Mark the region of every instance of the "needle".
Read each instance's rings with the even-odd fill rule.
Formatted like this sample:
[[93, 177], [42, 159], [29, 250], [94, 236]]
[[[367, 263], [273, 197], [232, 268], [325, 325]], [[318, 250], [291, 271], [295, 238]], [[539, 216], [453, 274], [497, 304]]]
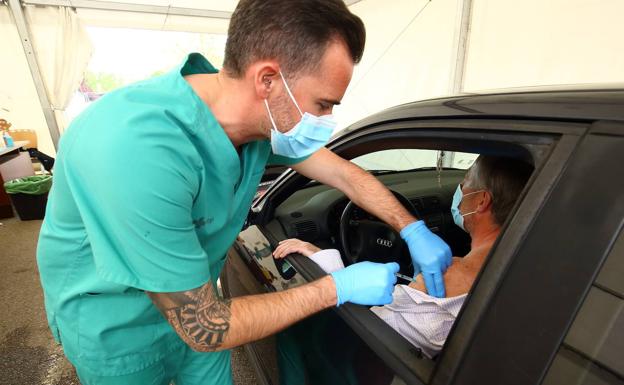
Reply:
[[415, 279], [405, 275], [399, 273], [395, 273], [395, 276], [399, 278], [401, 278], [408, 281], [412, 282], [416, 281]]

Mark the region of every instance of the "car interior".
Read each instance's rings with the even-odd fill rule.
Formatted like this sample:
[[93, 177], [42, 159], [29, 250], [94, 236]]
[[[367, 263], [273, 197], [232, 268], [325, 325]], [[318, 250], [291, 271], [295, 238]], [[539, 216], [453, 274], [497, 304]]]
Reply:
[[[409, 275], [413, 274], [413, 269], [406, 245], [401, 240], [398, 233], [377, 218], [355, 205], [341, 192], [328, 186], [312, 182], [307, 187], [296, 192], [276, 209], [275, 216], [287, 236], [310, 242], [321, 248], [334, 248], [340, 251], [346, 265], [362, 261], [384, 262], [399, 262], [402, 274]], [[438, 169], [433, 165], [417, 165], [408, 169], [372, 169], [368, 170], [390, 189], [404, 206], [417, 217], [424, 219], [431, 230], [441, 236], [451, 247], [454, 255], [465, 255], [469, 248], [470, 240], [466, 233], [454, 225], [450, 212], [450, 206], [455, 189], [464, 177], [465, 169], [449, 167]], [[423, 150], [420, 154], [414, 151], [396, 149], [377, 152], [380, 159], [389, 160], [401, 155], [411, 165], [419, 158], [415, 155], [421, 155], [427, 161], [429, 150]], [[472, 154], [463, 154], [466, 166], [471, 165]], [[414, 159], [405, 158], [406, 153], [411, 154]], [[358, 164], [358, 158], [353, 161]]]
[[[454, 192], [467, 170], [480, 154], [507, 156], [522, 160], [534, 166], [536, 160], [547, 154], [549, 143], [525, 137], [523, 145], [511, 137], [487, 142], [474, 139], [448, 141], [417, 138], [410, 140], [380, 133], [360, 140], [352, 140], [334, 146], [335, 152], [370, 172], [393, 192], [399, 201], [416, 216], [425, 220], [428, 227], [448, 243], [454, 256], [463, 257], [470, 249], [470, 236], [454, 224], [450, 210]], [[334, 248], [340, 250], [345, 266], [361, 261], [399, 262], [402, 274], [412, 276], [413, 270], [407, 247], [397, 232], [381, 221], [352, 203], [341, 191], [308, 179], [288, 170], [274, 182], [266, 199], [256, 201], [254, 210], [257, 216], [253, 219], [273, 248], [283, 239], [296, 238], [312, 243], [321, 248]], [[358, 381], [347, 383], [402, 383], [398, 378], [417, 378], [421, 380], [431, 375], [435, 362], [424, 357], [420, 351], [364, 307], [347, 305], [336, 312], [325, 312], [308, 320], [315, 323], [322, 317], [332, 318], [332, 333], [323, 337], [327, 343], [323, 354], [331, 356], [332, 346], [341, 351], [347, 346], [358, 346], [358, 353], [351, 356], [350, 370], [356, 369]], [[274, 260], [283, 279], [289, 279], [299, 273], [309, 280], [319, 277], [323, 272], [313, 262], [291, 257], [284, 260]], [[408, 284], [400, 279], [396, 284]]]
[[[356, 262], [367, 261], [384, 263], [397, 262], [400, 266], [400, 273], [410, 276], [414, 273], [407, 247], [397, 232], [388, 225], [351, 202], [340, 190], [301, 177], [289, 183], [289, 193], [283, 195], [283, 200], [274, 199], [267, 203], [276, 206], [263, 209], [265, 216], [263, 230], [268, 239], [276, 242], [289, 238], [296, 238], [312, 243], [322, 249], [332, 248], [340, 251], [345, 266]], [[378, 143], [373, 147], [369, 144], [341, 155], [368, 171], [392, 191], [401, 203], [418, 218], [423, 219], [429, 228], [443, 239], [450, 246], [453, 256], [462, 257], [470, 251], [470, 236], [454, 224], [450, 211], [453, 195], [457, 186], [463, 179], [466, 172], [480, 153], [474, 152], [447, 151], [443, 149], [417, 148], [406, 146], [406, 142], [387, 141]], [[486, 147], [482, 153], [496, 155], [503, 154], [532, 163], [531, 156], [520, 147], [511, 149], [506, 146], [499, 151], [492, 151]], [[285, 278], [294, 275], [289, 263], [277, 260], [278, 268]]]

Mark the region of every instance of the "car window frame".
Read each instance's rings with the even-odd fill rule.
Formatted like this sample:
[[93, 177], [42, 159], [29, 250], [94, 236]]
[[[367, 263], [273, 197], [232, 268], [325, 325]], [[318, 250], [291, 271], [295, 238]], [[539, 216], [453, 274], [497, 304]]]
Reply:
[[[359, 144], [381, 138], [388, 141], [390, 136], [396, 139], [408, 138], [421, 140], [417, 148], [472, 152], [465, 148], [467, 140], [496, 147], [508, 145], [524, 148], [536, 162], [536, 170], [523, 196], [530, 199], [530, 203], [521, 198], [519, 203], [527, 213], [537, 213], [540, 203], [549, 191], [548, 181], [559, 175], [578, 140], [588, 127], [587, 123], [499, 119], [459, 119], [419, 120], [388, 122], [352, 132], [332, 142], [328, 147], [348, 159], [356, 155], [348, 151]], [[381, 330], [371, 333], [369, 328], [376, 323], [369, 315], [376, 318], [388, 329], [393, 330], [366, 308], [349, 304], [335, 310], [374, 351], [401, 377], [408, 383], [447, 383], [451, 378], [437, 375], [445, 369], [452, 369], [461, 361], [462, 351], [457, 342], [450, 344], [453, 340], [458, 341], [467, 338], [474, 329], [479, 312], [487, 303], [487, 294], [493, 288], [486, 284], [475, 294], [475, 289], [482, 285], [476, 284], [469, 296], [449, 336], [449, 340], [436, 363], [421, 357], [418, 353], [405, 348], [401, 341], [408, 342], [401, 337], [399, 342], [392, 335]], [[293, 178], [303, 178], [291, 170], [283, 174], [258, 206], [258, 213], [271, 213], [276, 199]], [[521, 241], [523, 231], [530, 224], [530, 220], [520, 218], [513, 221], [512, 226], [505, 225], [502, 236], [493, 247], [494, 252], [499, 244], [510, 247]], [[303, 257], [290, 257], [291, 265], [308, 280], [316, 279], [324, 274], [315, 264]], [[504, 272], [508, 258], [498, 257], [499, 261], [489, 269]], [[471, 311], [465, 316], [461, 315], [471, 302]], [[380, 333], [384, 338], [385, 343], [380, 343]], [[439, 147], [443, 141], [444, 148]]]
[[[482, 326], [465, 336], [463, 349], [455, 354], [455, 364], [440, 365], [433, 384], [470, 384], [475, 382], [517, 384], [540, 383], [557, 352], [612, 245], [622, 223], [621, 204], [616, 211], [613, 205], [621, 195], [622, 187], [612, 188], [610, 178], [605, 178], [605, 172], [614, 161], [622, 162], [623, 152], [612, 149], [621, 149], [623, 144], [624, 122], [599, 122], [587, 123], [588, 129], [579, 137], [571, 137], [566, 145], [568, 155], [561, 153], [551, 155], [551, 178], [545, 178], [542, 197], [533, 197], [541, 200], [539, 213], [528, 218], [515, 218], [510, 225], [525, 223], [522, 232], [509, 228], [491, 257], [496, 263], [486, 265], [473, 295], [485, 303], [480, 313], [473, 314], [473, 308], [467, 308], [464, 318]], [[570, 198], [580, 195], [601, 203], [600, 216], [573, 222], [565, 222], [565, 213], [570, 211]], [[520, 238], [522, 242], [510, 250], [502, 246], [505, 236]], [[515, 298], [532, 298], [526, 307], [521, 307], [523, 316], [517, 317], [519, 306]], [[565, 223], [567, 229], [552, 233], [548, 229], [559, 223]], [[577, 242], [575, 237], [565, 238], [583, 228], [582, 242]], [[495, 360], [491, 361], [483, 358], [486, 351], [495, 353]], [[507, 255], [497, 259], [496, 253], [503, 249]], [[503, 260], [508, 260], [502, 271], [497, 265]], [[502, 272], [505, 276], [497, 281], [493, 275]], [[532, 205], [519, 206], [519, 210], [530, 209]], [[544, 250], [550, 257], [539, 259]], [[532, 285], [525, 285], [529, 276]], [[597, 170], [590, 167], [594, 165], [601, 165]], [[591, 206], [584, 205], [584, 212]], [[545, 239], [554, 234], [554, 239]]]

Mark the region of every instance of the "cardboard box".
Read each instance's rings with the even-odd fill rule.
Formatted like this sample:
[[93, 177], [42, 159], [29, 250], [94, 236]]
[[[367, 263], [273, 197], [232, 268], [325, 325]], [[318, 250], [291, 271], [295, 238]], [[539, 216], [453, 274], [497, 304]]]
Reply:
[[21, 152], [18, 154], [0, 157], [0, 175], [2, 175], [2, 179], [6, 182], [15, 179], [35, 175], [30, 156], [29, 156], [28, 152]]

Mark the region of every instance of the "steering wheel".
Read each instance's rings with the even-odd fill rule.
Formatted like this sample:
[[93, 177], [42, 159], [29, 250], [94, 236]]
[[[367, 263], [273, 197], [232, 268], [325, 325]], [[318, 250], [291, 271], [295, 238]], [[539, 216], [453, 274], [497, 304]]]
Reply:
[[[351, 201], [349, 201], [342, 213], [340, 220], [340, 239], [346, 264], [351, 264], [363, 261], [369, 261], [381, 263], [395, 262], [399, 263], [401, 272], [409, 275], [413, 273], [413, 268], [408, 248], [406, 244], [397, 232], [389, 225], [379, 220], [353, 218], [354, 212], [358, 209], [365, 212]], [[399, 193], [391, 190], [400, 203], [414, 216], [419, 217], [415, 207], [406, 197]]]

